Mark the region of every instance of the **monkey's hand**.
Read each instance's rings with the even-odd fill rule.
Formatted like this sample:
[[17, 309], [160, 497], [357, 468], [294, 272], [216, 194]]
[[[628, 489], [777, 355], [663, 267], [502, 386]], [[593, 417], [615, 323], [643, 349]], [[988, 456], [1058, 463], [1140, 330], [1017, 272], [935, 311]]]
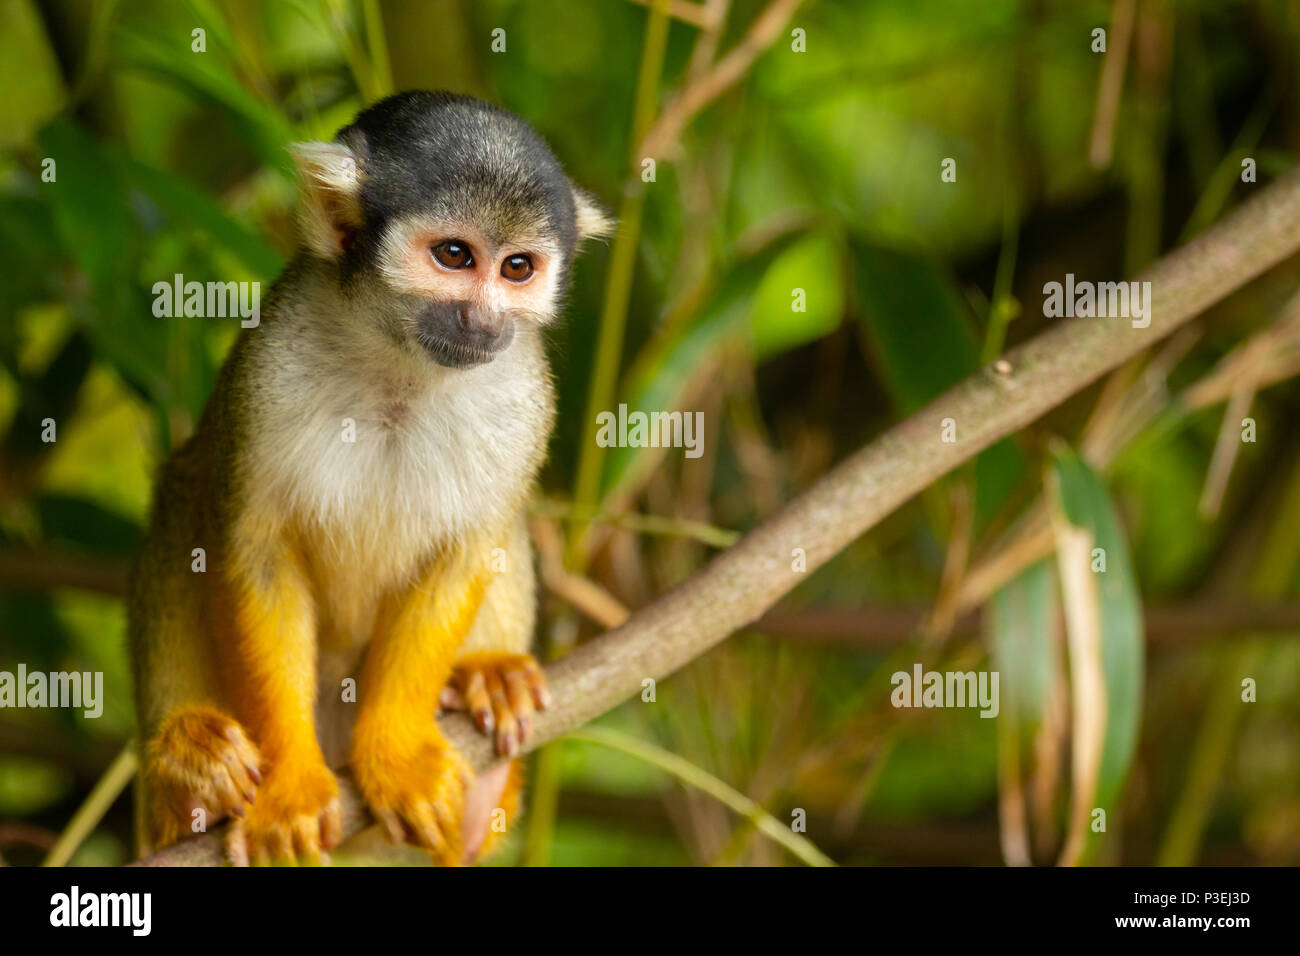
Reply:
[[484, 653], [468, 656], [456, 662], [455, 669], [440, 698], [442, 709], [467, 711], [481, 732], [495, 737], [496, 750], [500, 755], [513, 757], [531, 736], [535, 711], [549, 706], [550, 700], [543, 672], [534, 657], [526, 654]]
[[301, 757], [271, 764], [254, 803], [244, 817], [235, 819], [227, 831], [227, 853], [235, 866], [279, 864], [296, 865], [300, 862], [317, 865], [327, 861], [326, 851], [340, 841], [342, 828], [337, 779], [322, 762]]
[[180, 708], [166, 718], [146, 749], [143, 771], [151, 805], [156, 848], [167, 846], [193, 831], [202, 833], [210, 825], [228, 816], [242, 817], [253, 800], [259, 783], [261, 759], [257, 749], [238, 723], [214, 707], [203, 705]]
[[428, 850], [439, 864], [456, 865], [462, 862], [463, 852], [461, 825], [466, 791], [474, 779], [470, 766], [434, 726], [423, 728], [404, 728], [389, 734], [365, 733], [360, 726], [354, 739], [353, 766], [357, 784], [372, 812], [394, 844], [409, 842]]

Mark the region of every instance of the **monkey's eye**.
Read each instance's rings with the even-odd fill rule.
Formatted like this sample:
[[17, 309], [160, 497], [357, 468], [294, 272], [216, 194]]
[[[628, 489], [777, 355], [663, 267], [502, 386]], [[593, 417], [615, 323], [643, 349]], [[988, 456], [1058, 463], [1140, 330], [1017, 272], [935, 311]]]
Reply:
[[449, 269], [459, 269], [472, 267], [474, 263], [469, 246], [460, 240], [453, 239], [442, 242], [431, 248], [431, 253], [438, 262]]
[[508, 257], [502, 262], [501, 273], [505, 278], [515, 282], [521, 282], [532, 276], [534, 269], [533, 262], [529, 256], [522, 254], [517, 254]]

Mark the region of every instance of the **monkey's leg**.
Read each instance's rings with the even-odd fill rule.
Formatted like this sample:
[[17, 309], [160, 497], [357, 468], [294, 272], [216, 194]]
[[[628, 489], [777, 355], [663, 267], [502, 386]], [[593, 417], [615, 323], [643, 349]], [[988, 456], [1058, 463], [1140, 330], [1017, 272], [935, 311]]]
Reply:
[[[528, 653], [534, 634], [536, 597], [532, 557], [525, 522], [522, 515], [513, 527], [507, 547], [496, 555], [505, 562], [496, 566], [488, 584], [481, 609], [457, 659], [454, 672], [439, 702], [444, 709], [467, 710], [482, 732], [494, 736], [497, 752], [512, 756], [530, 738], [534, 709], [544, 709], [549, 703], [544, 676], [535, 659]], [[524, 775], [523, 761], [516, 759], [479, 774], [467, 796], [462, 830], [467, 862], [493, 851], [508, 827], [514, 827], [520, 816]]]
[[[534, 709], [545, 709], [549, 702], [541, 669], [531, 654], [475, 653], [458, 661], [453, 677], [456, 687], [449, 683], [442, 696], [443, 709], [471, 710], [479, 729], [490, 735], [495, 727], [498, 753], [514, 754], [531, 734]], [[506, 828], [515, 825], [521, 810], [521, 792], [524, 779], [523, 758], [517, 758], [500, 764], [478, 775], [466, 799], [463, 828], [466, 862], [491, 852]]]
[[501, 562], [490, 576], [480, 611], [468, 636], [457, 657], [453, 674], [439, 701], [444, 709], [467, 711], [482, 733], [494, 736], [497, 753], [512, 757], [531, 735], [534, 710], [543, 709], [550, 703], [542, 670], [529, 651], [534, 634], [536, 598], [531, 548], [522, 514], [512, 527], [508, 546], [495, 554]]
[[238, 723], [224, 711], [210, 624], [211, 605], [206, 568], [193, 566], [192, 548], [206, 540], [199, 529], [193, 489], [200, 486], [188, 471], [184, 452], [164, 471], [151, 525], [132, 577], [128, 605], [129, 631], [135, 680], [137, 718], [141, 742], [141, 771], [136, 792], [136, 852], [141, 857], [230, 816], [243, 814], [260, 780], [261, 756]]
[[218, 619], [231, 630], [218, 636], [218, 648], [236, 714], [246, 726], [267, 760], [263, 781], [245, 818], [235, 820], [228, 832], [227, 849], [235, 864], [303, 861], [316, 862], [341, 838], [341, 814], [337, 781], [325, 764], [315, 729], [316, 645], [314, 606], [297, 553], [274, 533], [262, 536], [246, 524], [235, 531], [236, 548], [224, 570], [225, 582]]
[[159, 731], [145, 745], [140, 797], [147, 826], [140, 848], [141, 854], [170, 845], [190, 833], [197, 823], [200, 831], [228, 816], [241, 817], [255, 798], [256, 785], [261, 782], [259, 753], [238, 723], [212, 705], [187, 705], [172, 712], [163, 722]]
[[389, 599], [381, 609], [361, 674], [359, 709], [352, 740], [352, 767], [364, 799], [393, 842], [408, 840], [430, 851], [439, 862], [456, 865], [462, 861], [461, 820], [466, 788], [474, 778], [467, 762], [448, 742], [432, 719], [441, 690], [451, 673], [453, 661], [479, 610], [487, 579], [486, 556], [472, 543], [439, 559], [417, 585]]

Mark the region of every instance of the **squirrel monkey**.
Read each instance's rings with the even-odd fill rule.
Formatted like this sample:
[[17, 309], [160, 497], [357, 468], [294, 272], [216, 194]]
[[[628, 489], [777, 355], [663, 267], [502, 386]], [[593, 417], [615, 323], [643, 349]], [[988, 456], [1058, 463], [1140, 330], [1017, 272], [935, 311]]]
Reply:
[[[292, 146], [302, 180], [301, 248], [269, 293], [260, 326], [243, 331], [225, 363], [195, 434], [161, 468], [148, 533], [130, 585], [129, 622], [143, 753], [140, 800], [145, 847], [156, 849], [191, 833], [193, 820], [232, 817], [226, 844], [232, 862], [318, 861], [341, 837], [337, 780], [330, 768], [350, 765], [360, 792], [390, 838], [424, 847], [440, 862], [461, 863], [481, 850], [486, 828], [491, 807], [515, 811], [520, 780], [516, 762], [477, 781], [434, 721], [440, 702], [464, 706], [505, 755], [515, 755], [547, 697], [541, 670], [530, 654], [536, 588], [523, 508], [553, 429], [554, 397], [541, 332], [558, 310], [578, 243], [611, 229], [604, 212], [568, 179], [545, 143], [521, 118], [488, 103], [448, 93], [407, 92], [369, 106], [333, 140]], [[466, 791], [487, 786], [486, 806], [466, 812]]]

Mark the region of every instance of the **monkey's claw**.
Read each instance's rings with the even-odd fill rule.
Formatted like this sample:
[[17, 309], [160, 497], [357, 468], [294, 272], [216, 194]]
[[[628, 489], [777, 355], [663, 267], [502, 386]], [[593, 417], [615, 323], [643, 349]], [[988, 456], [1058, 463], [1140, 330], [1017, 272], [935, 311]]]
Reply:
[[238, 723], [210, 705], [183, 708], [168, 716], [146, 749], [144, 772], [158, 830], [154, 835], [158, 847], [165, 846], [193, 832], [201, 832], [227, 816], [241, 817], [254, 802], [260, 777], [261, 756]]
[[494, 737], [496, 750], [500, 755], [513, 757], [532, 735], [535, 711], [549, 707], [550, 699], [543, 672], [534, 657], [526, 654], [477, 654], [458, 661], [440, 700], [442, 708], [467, 711], [481, 732]]
[[309, 864], [316, 865], [328, 862], [327, 850], [340, 842], [342, 825], [337, 781], [332, 773], [322, 764], [308, 762], [300, 765], [281, 763], [270, 768], [257, 800], [245, 817], [235, 819], [227, 830], [226, 847], [230, 861], [237, 866], [278, 864], [285, 865]]
[[461, 755], [432, 726], [421, 739], [394, 741], [390, 738], [379, 751], [362, 750], [354, 753], [353, 764], [359, 786], [373, 814], [392, 843], [410, 842], [431, 852], [436, 861], [444, 865], [457, 865], [464, 861], [461, 828], [466, 792], [473, 780], [473, 771]]

